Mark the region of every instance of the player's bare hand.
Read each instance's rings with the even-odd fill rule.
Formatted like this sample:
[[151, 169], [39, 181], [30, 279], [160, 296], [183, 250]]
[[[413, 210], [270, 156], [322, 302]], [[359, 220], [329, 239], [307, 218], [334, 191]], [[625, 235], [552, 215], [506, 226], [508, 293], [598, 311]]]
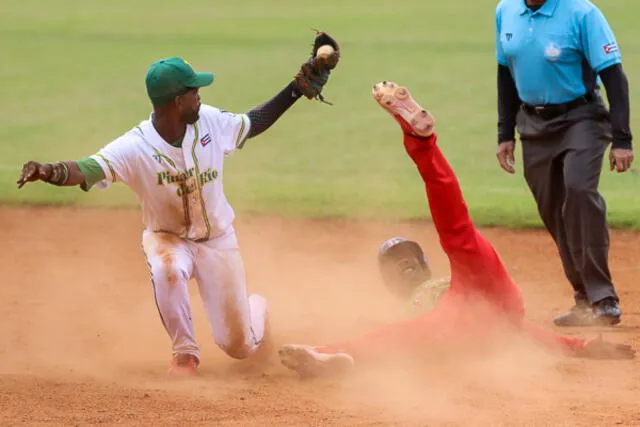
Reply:
[[496, 156], [500, 165], [502, 169], [511, 174], [515, 173], [515, 169], [513, 165], [515, 164], [515, 159], [514, 155], [515, 147], [515, 141], [506, 141], [501, 143], [500, 143], [497, 151]]
[[43, 165], [34, 161], [30, 161], [22, 166], [23, 167], [20, 178], [17, 180], [18, 188], [22, 188], [26, 182], [31, 182], [41, 180], [45, 180], [52, 172], [50, 163]]
[[610, 170], [613, 171], [614, 169], [619, 173], [625, 172], [630, 169], [632, 163], [634, 158], [633, 151], [630, 149], [616, 148], [612, 148], [609, 155], [610, 165]]
[[607, 342], [600, 337], [594, 339], [588, 340], [579, 355], [581, 357], [596, 359], [634, 359], [636, 352], [630, 345]]

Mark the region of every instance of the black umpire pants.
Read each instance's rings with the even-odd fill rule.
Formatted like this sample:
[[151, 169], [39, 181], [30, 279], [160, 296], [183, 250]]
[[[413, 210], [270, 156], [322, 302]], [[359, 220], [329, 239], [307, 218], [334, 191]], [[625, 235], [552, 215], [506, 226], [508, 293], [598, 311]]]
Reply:
[[594, 100], [554, 117], [532, 111], [523, 106], [517, 115], [517, 127], [522, 143], [525, 178], [534, 197], [542, 220], [556, 243], [566, 276], [573, 288], [576, 303], [594, 303], [608, 297], [618, 299], [612, 281], [608, 264], [609, 236], [605, 202], [598, 189], [605, 151], [611, 140], [611, 127], [609, 113], [599, 97]]

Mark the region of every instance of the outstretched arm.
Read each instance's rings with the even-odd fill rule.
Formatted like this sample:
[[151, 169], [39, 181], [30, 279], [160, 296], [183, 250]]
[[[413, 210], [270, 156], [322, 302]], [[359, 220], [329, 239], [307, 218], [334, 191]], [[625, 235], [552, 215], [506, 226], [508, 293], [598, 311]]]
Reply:
[[34, 161], [30, 161], [24, 165], [21, 174], [17, 182], [18, 188], [22, 188], [27, 182], [42, 181], [58, 186], [73, 186], [82, 184], [85, 178], [80, 169], [75, 161], [71, 161], [41, 164]]
[[630, 345], [613, 343], [603, 340], [601, 336], [595, 339], [587, 340], [581, 338], [577, 338], [559, 335], [551, 331], [546, 330], [530, 322], [523, 321], [522, 326], [523, 330], [532, 338], [549, 349], [561, 352], [568, 356], [575, 357], [597, 359], [634, 359], [636, 351]]
[[584, 348], [586, 340], [578, 338], [563, 336], [547, 330], [533, 323], [523, 321], [522, 326], [523, 331], [531, 338], [548, 349], [555, 351], [559, 351], [567, 355], [572, 356], [576, 354]]
[[303, 95], [297, 88], [294, 82], [291, 82], [273, 98], [255, 107], [246, 113], [250, 120], [251, 126], [248, 134], [248, 138], [252, 138], [264, 132], [276, 122], [284, 112], [285, 112]]
[[[310, 57], [300, 68], [293, 81], [274, 97], [246, 113], [250, 120], [251, 126], [247, 137], [252, 138], [264, 132], [278, 120], [282, 114], [290, 108], [300, 97], [304, 96], [310, 99], [316, 98], [323, 100], [321, 93], [328, 80], [331, 70], [337, 65], [340, 55], [340, 47], [336, 40], [327, 34], [319, 31], [315, 37]], [[319, 52], [320, 48], [327, 45], [332, 46], [328, 50], [324, 48]]]
[[87, 191], [97, 182], [105, 179], [105, 175], [100, 165], [93, 158], [86, 157], [77, 161], [71, 161], [41, 164], [35, 161], [31, 161], [25, 164], [18, 180], [17, 179], [18, 188], [22, 188], [27, 182], [42, 181], [58, 186], [74, 186], [79, 185], [83, 190]]

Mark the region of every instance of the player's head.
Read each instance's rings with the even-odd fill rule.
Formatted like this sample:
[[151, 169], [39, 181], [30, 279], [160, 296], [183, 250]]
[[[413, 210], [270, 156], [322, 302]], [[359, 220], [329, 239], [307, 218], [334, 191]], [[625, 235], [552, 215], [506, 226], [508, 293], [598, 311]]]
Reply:
[[147, 93], [155, 109], [163, 109], [178, 117], [183, 121], [190, 124], [197, 122], [199, 115], [200, 103], [199, 88], [210, 85], [214, 79], [214, 74], [206, 72], [195, 72], [189, 63], [180, 57], [174, 57], [157, 61], [150, 66], [146, 76], [146, 85]]
[[419, 244], [401, 237], [394, 237], [384, 242], [379, 249], [378, 254], [378, 263], [383, 280], [389, 289], [396, 295], [402, 298], [407, 298], [411, 296], [418, 287], [431, 278], [431, 272], [429, 268], [427, 260]]

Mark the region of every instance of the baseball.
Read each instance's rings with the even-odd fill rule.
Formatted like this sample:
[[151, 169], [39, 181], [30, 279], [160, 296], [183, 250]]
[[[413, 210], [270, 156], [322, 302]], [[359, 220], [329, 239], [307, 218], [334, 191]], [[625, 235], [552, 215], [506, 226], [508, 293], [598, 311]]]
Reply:
[[327, 56], [333, 53], [334, 52], [334, 48], [330, 45], [326, 44], [319, 47], [317, 51], [316, 56]]

